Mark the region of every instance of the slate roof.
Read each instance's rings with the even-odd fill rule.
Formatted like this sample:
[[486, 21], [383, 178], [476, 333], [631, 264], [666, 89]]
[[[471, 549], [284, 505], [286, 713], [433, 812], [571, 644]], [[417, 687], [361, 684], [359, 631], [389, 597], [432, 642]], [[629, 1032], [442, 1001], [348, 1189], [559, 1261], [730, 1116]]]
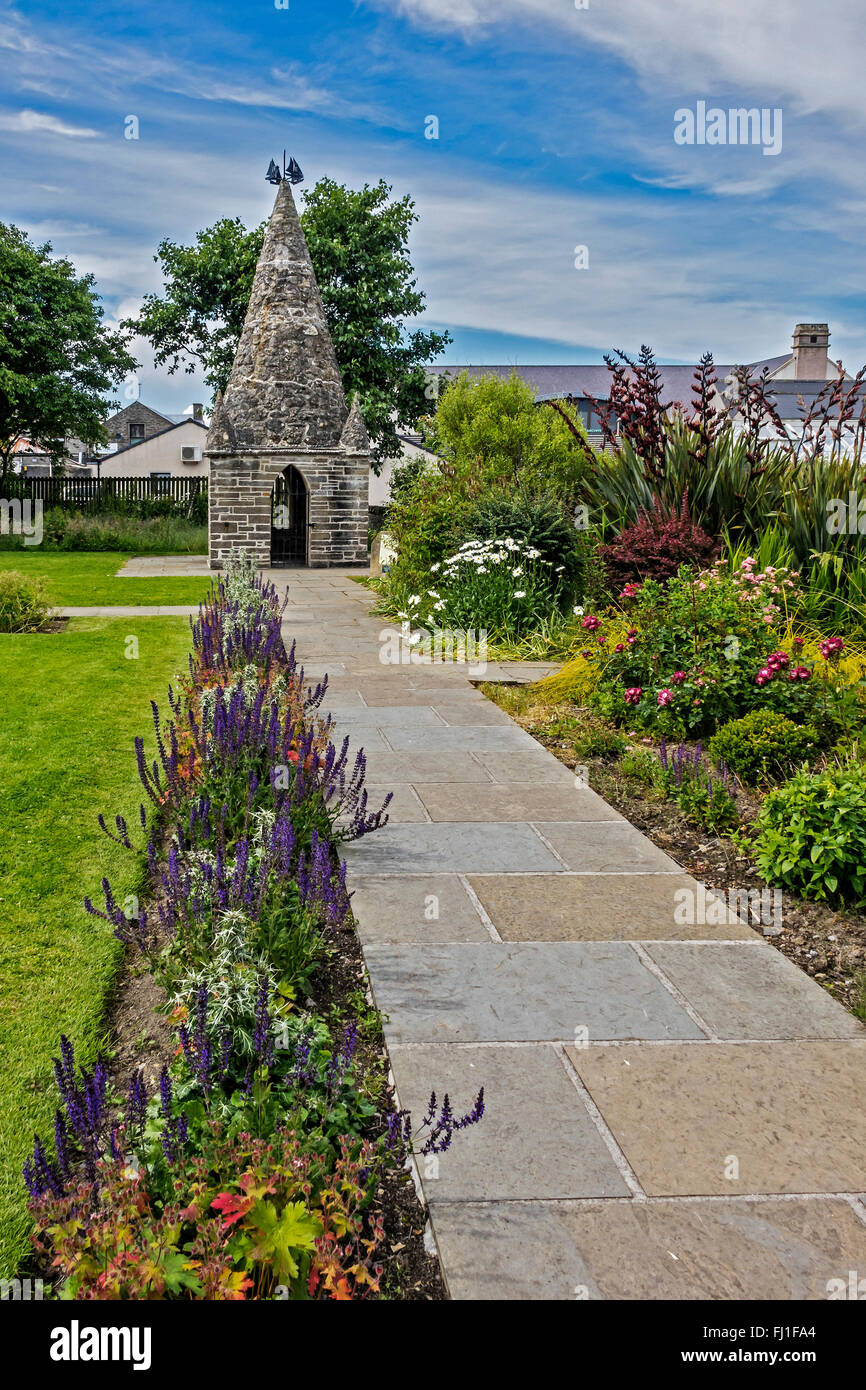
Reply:
[[[506, 379], [514, 372], [534, 390], [538, 399], [560, 399], [566, 396], [581, 398], [592, 397], [601, 400], [608, 399], [610, 374], [605, 364], [541, 365], [518, 365], [514, 364], [482, 365], [467, 364], [456, 366], [433, 366], [426, 369], [436, 375], [457, 375], [465, 371], [472, 377], [495, 375]], [[662, 382], [662, 400], [691, 402], [695, 365], [658, 364]], [[753, 373], [759, 373], [766, 365], [771, 371], [791, 359], [791, 353], [748, 364]], [[715, 372], [720, 389], [733, 369], [733, 364], [715, 363]]]

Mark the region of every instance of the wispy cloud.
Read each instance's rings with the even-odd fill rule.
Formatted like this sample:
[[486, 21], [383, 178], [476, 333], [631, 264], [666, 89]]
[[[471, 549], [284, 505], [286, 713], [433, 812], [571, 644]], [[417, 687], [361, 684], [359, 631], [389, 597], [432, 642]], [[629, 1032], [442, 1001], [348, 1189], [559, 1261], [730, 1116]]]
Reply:
[[95, 139], [100, 137], [100, 131], [91, 128], [73, 125], [49, 113], [24, 109], [17, 112], [0, 112], [0, 130], [25, 134], [36, 133], [48, 133], [73, 138]]

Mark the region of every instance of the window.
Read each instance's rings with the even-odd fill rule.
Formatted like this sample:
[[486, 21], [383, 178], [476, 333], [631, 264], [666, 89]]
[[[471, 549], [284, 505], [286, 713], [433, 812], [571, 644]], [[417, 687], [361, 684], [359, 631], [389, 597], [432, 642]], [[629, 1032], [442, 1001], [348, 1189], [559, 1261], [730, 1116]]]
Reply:
[[129, 425], [129, 433], [130, 443], [143, 440], [145, 437], [145, 427], [143, 422], [138, 422], [132, 421]]
[[172, 476], [170, 472], [152, 472], [150, 475], [153, 485], [153, 492], [159, 494], [168, 494], [171, 490], [171, 480]]

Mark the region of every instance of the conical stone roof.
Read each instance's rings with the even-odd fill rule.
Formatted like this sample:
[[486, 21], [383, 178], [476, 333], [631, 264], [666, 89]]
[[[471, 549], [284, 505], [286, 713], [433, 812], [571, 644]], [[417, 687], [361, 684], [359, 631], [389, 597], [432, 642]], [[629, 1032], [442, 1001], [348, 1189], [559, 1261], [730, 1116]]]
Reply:
[[226, 390], [213, 416], [206, 447], [208, 451], [221, 450], [240, 451], [286, 449], [309, 451], [337, 449], [349, 414], [339, 370], [311, 260], [288, 181], [281, 182], [256, 269], [248, 310]]

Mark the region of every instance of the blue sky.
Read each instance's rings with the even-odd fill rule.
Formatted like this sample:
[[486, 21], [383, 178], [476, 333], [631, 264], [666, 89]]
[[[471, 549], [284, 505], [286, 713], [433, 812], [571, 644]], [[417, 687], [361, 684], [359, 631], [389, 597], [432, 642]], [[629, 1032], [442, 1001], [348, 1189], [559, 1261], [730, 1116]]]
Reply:
[[[574, 0], [289, 0], [287, 9], [267, 0], [226, 3], [0, 1], [0, 213], [95, 275], [110, 316], [127, 314], [161, 281], [152, 254], [162, 236], [185, 241], [219, 216], [239, 216], [251, 226], [268, 213], [274, 193], [263, 177], [269, 158], [286, 148], [298, 158], [310, 183], [323, 174], [356, 185], [382, 177], [418, 203], [412, 253], [429, 304], [425, 323], [453, 332], [447, 361], [597, 362], [608, 349], [650, 343], [662, 361], [693, 361], [709, 347], [722, 362], [784, 353], [796, 320], [829, 320], [833, 354], [855, 369], [866, 359], [866, 273], [862, 248], [866, 206], [866, 131], [861, 0], [831, 0], [819, 13], [805, 0], [589, 0], [578, 10]], [[782, 109], [781, 153], [766, 157], [759, 146], [677, 145], [674, 112], [706, 105]], [[199, 379], [154, 372], [147, 345], [138, 343], [142, 397], [169, 411], [206, 396]], [[140, 139], [124, 140], [125, 117], [138, 117]], [[429, 116], [439, 118], [439, 140], [424, 138]], [[588, 268], [575, 269], [575, 247], [588, 247]]]

